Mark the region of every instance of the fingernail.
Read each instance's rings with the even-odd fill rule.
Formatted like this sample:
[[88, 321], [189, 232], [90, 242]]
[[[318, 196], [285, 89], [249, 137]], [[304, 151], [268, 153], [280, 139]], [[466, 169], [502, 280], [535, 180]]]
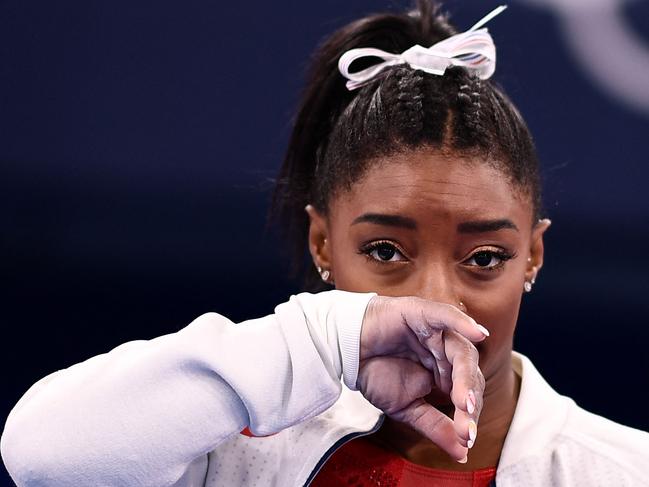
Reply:
[[465, 457], [459, 460], [458, 459], [458, 463], [464, 464], [467, 463], [468, 459], [468, 456], [465, 455]]
[[477, 426], [475, 422], [476, 421], [470, 420], [468, 425], [470, 441], [475, 442], [475, 440], [477, 436]]
[[474, 441], [473, 440], [469, 440], [467, 443], [467, 446], [470, 450], [473, 447], [474, 443]]
[[484, 334], [486, 337], [490, 336], [490, 332], [483, 326], [479, 324], [476, 324], [476, 326], [480, 332]]
[[467, 394], [466, 402], [467, 412], [472, 415], [475, 411], [476, 407], [476, 401], [475, 396], [473, 390], [469, 390]]

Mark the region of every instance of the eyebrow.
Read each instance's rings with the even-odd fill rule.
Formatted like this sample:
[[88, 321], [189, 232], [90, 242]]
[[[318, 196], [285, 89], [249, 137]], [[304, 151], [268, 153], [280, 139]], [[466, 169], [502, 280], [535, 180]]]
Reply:
[[518, 227], [509, 219], [499, 219], [497, 220], [468, 221], [458, 224], [457, 229], [458, 233], [481, 233], [492, 232], [504, 229], [511, 229], [517, 231], [519, 231]]
[[[413, 230], [417, 229], [417, 224], [415, 220], [411, 218], [398, 215], [371, 213], [366, 213], [354, 219], [351, 225], [362, 223], [369, 223], [386, 226], [400, 227]], [[511, 229], [519, 232], [518, 228], [510, 219], [499, 219], [495, 220], [489, 220], [469, 221], [458, 224], [457, 229], [458, 233], [463, 233], [467, 234], [492, 232], [504, 229]]]
[[371, 213], [366, 213], [354, 219], [351, 225], [354, 225], [360, 223], [371, 223], [379, 225], [398, 227], [414, 230], [417, 228], [417, 224], [414, 219], [398, 215]]

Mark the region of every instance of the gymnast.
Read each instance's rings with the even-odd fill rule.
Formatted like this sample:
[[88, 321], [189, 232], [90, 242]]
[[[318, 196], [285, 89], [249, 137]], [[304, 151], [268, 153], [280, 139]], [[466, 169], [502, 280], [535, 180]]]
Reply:
[[[533, 140], [519, 111], [491, 77], [495, 69], [495, 47], [485, 24], [503, 10], [498, 8], [467, 31], [457, 32], [436, 4], [420, 0], [413, 11], [365, 16], [337, 30], [316, 49], [272, 203], [276, 219], [288, 233], [298, 263], [308, 251], [312, 260], [305, 272], [305, 290], [276, 307], [272, 315], [236, 324], [218, 313], [203, 314], [178, 332], [148, 340], [132, 341], [41, 379], [27, 391], [8, 416], [0, 446], [5, 465], [18, 486], [422, 486], [649, 486], [649, 435], [587, 412], [549, 386], [528, 358], [511, 350], [522, 297], [532, 291], [543, 264], [543, 238], [551, 223], [543, 214], [538, 163]], [[612, 391], [623, 401], [636, 401], [635, 391]]]

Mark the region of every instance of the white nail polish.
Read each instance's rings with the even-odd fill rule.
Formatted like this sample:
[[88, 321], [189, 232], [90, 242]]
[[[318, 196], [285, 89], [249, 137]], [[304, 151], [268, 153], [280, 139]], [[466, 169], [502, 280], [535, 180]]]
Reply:
[[475, 442], [475, 440], [477, 436], [477, 426], [475, 422], [476, 421], [470, 420], [469, 423], [468, 427], [469, 431], [469, 435], [470, 441]]
[[468, 460], [468, 456], [466, 456], [462, 459], [458, 460], [458, 463], [464, 464], [467, 463]]
[[475, 394], [474, 394], [473, 390], [469, 390], [467, 394], [466, 402], [467, 412], [472, 415], [475, 412], [476, 404]]
[[467, 446], [469, 449], [473, 447], [474, 443], [474, 440], [470, 440], [467, 442]]
[[490, 332], [483, 326], [479, 324], [476, 324], [476, 326], [480, 332], [484, 334], [486, 337], [490, 336]]

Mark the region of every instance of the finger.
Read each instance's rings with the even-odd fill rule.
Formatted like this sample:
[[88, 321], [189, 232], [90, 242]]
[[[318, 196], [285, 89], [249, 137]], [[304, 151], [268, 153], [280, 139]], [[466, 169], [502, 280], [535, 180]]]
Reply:
[[403, 409], [389, 416], [396, 420], [407, 424], [416, 431], [433, 442], [449, 454], [454, 460], [459, 461], [466, 460], [468, 449], [460, 443], [454, 428], [453, 422], [450, 418], [427, 403], [422, 399], [417, 399]]
[[452, 387], [452, 367], [446, 355], [443, 332], [435, 332], [429, 338], [425, 339], [423, 343], [435, 359], [435, 367], [438, 373], [435, 377], [437, 387], [445, 393], [449, 395]]
[[[403, 359], [407, 359], [415, 364], [417, 364], [423, 367], [422, 359], [426, 359], [426, 361], [433, 360], [429, 352], [427, 358], [422, 357], [416, 353], [409, 350], [405, 350], [400, 352], [387, 355], [383, 355], [380, 357], [398, 358]], [[366, 360], [371, 360], [369, 359], [363, 359]]]
[[454, 429], [461, 445], [465, 446], [470, 449], [474, 446], [477, 436], [478, 430], [476, 421], [468, 412], [456, 408], [454, 413], [453, 422]]
[[430, 393], [434, 385], [432, 375], [417, 362], [402, 358], [388, 357], [377, 357], [361, 361], [359, 369], [358, 387], [365, 398], [388, 415], [401, 410], [413, 401], [422, 398]]
[[429, 337], [436, 331], [445, 330], [449, 329], [457, 332], [473, 342], [479, 342], [485, 339], [489, 334], [488, 330], [481, 325], [477, 324], [474, 319], [453, 306], [447, 304], [435, 302], [420, 298], [411, 297], [409, 298], [401, 298], [409, 301], [407, 306], [402, 309], [402, 315], [404, 320], [420, 339], [425, 339]]
[[467, 397], [467, 409], [456, 408], [454, 414], [454, 426], [461, 444], [470, 449], [474, 446], [478, 433], [478, 422], [482, 408], [482, 397], [476, 398], [472, 390], [469, 390]]
[[475, 442], [477, 425], [482, 406], [485, 381], [478, 364], [479, 356], [475, 346], [457, 333], [447, 332], [445, 340], [446, 355], [452, 366], [452, 387], [450, 397], [456, 408], [455, 417], [455, 428], [458, 435], [467, 445], [469, 441]]
[[419, 362], [428, 370], [439, 376], [439, 372], [436, 357], [431, 354], [431, 350], [421, 342], [419, 340], [414, 334], [408, 334], [406, 339], [408, 350], [415, 354]]
[[[418, 338], [411, 330], [407, 329], [405, 334], [401, 338], [404, 343], [400, 346], [392, 346], [393, 350], [388, 354], [393, 357], [407, 358], [422, 365], [428, 370], [439, 377], [439, 373], [436, 362], [435, 357], [431, 355], [431, 351], [420, 342]], [[443, 353], [441, 343], [440, 341], [438, 348], [442, 354]]]

